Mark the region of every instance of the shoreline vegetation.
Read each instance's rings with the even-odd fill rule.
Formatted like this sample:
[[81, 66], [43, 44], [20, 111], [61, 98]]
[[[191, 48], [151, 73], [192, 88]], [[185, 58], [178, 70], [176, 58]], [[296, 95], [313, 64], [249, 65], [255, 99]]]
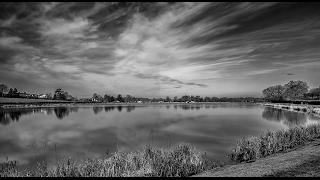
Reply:
[[300, 104], [301, 105], [297, 104], [279, 103], [265, 103], [262, 105], [269, 107], [280, 109], [288, 110], [291, 111], [307, 113], [312, 113], [318, 115], [320, 115], [320, 105], [316, 105]]
[[313, 124], [305, 127], [299, 126], [301, 127], [296, 127], [284, 130], [273, 131], [269, 131], [259, 136], [252, 136], [246, 137], [239, 139], [229, 155], [228, 155], [230, 159], [236, 162], [249, 162], [254, 161], [261, 158], [267, 157], [267, 156], [281, 152], [285, 152], [295, 147], [320, 138], [320, 124], [316, 123], [318, 124]]
[[[8, 161], [0, 164], [0, 177], [11, 176], [11, 177], [24, 176], [38, 176], [42, 177], [51, 176], [58, 177], [99, 176], [110, 177], [120, 176], [190, 176], [205, 172], [216, 168], [223, 167], [222, 163], [206, 158], [205, 153], [198, 152], [191, 144], [181, 144], [167, 149], [163, 149], [149, 146], [145, 146], [142, 150], [128, 153], [120, 152], [115, 152], [111, 157], [99, 159], [89, 159], [83, 162], [77, 163], [71, 159], [65, 159], [59, 162], [55, 169], [49, 169], [46, 163], [39, 163], [35, 170], [25, 170], [21, 171], [17, 169], [17, 162]], [[259, 159], [262, 160], [268, 156], [289, 151], [299, 146], [301, 146], [320, 138], [320, 124], [312, 124], [305, 127], [296, 127], [284, 130], [273, 131], [269, 131], [258, 136], [254, 136], [244, 137], [238, 140], [234, 148], [228, 154], [229, 159], [237, 164], [253, 162]]]
[[[32, 99], [12, 98], [4, 98], [0, 97], [0, 108], [5, 108], [3, 109], [12, 108], [26, 108], [47, 107], [51, 107], [60, 106], [65, 105], [63, 106], [70, 105], [139, 105], [158, 104], [200, 104], [221, 103], [234, 103], [232, 102], [83, 102], [71, 101], [51, 100]], [[257, 103], [255, 102], [238, 102], [240, 103]]]

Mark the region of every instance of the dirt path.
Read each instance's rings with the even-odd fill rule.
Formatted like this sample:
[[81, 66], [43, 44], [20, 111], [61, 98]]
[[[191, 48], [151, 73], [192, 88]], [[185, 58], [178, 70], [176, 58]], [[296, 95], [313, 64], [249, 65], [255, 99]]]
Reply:
[[251, 163], [243, 163], [235, 165], [231, 165], [227, 166], [217, 169], [210, 170], [199, 174], [194, 176], [203, 177], [225, 177], [229, 176], [234, 177], [248, 177], [271, 176], [320, 176], [320, 141], [319, 139], [305, 145], [305, 146], [294, 149], [289, 152], [278, 154], [261, 159]]

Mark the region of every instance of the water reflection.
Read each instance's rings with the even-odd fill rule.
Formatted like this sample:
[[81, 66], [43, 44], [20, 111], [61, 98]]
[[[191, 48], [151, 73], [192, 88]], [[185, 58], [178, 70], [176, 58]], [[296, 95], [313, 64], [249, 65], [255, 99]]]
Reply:
[[113, 106], [106, 106], [105, 108], [104, 106], [105, 112], [113, 111], [115, 107]]
[[127, 112], [130, 112], [134, 110], [135, 108], [135, 106], [127, 106]]
[[[12, 122], [13, 126], [9, 127], [0, 125], [0, 162], [2, 157], [14, 158], [28, 165], [44, 158], [56, 158], [54, 154], [68, 155], [81, 158], [86, 156], [95, 157], [118, 149], [131, 151], [145, 144], [152, 144], [164, 147], [168, 144], [172, 145], [183, 142], [191, 143], [201, 150], [206, 151], [211, 158], [218, 159], [223, 159], [225, 154], [237, 139], [243, 136], [260, 134], [262, 129], [268, 129], [273, 130], [304, 123], [310, 119], [309, 115], [276, 109], [254, 105], [229, 103], [191, 104], [154, 104], [148, 105], [142, 104], [136, 105], [126, 104], [116, 105], [72, 106], [44, 108], [6, 109], [0, 109], [0, 124], [6, 125]], [[42, 151], [38, 149], [52, 149], [48, 152]], [[77, 155], [81, 153], [85, 155]]]
[[58, 119], [62, 119], [69, 115], [72, 112], [78, 112], [79, 107], [56, 107], [52, 108], [36, 108], [32, 109], [28, 108], [23, 109], [1, 109], [0, 112], [0, 124], [5, 125], [7, 125], [11, 123], [12, 122], [18, 122], [22, 115], [23, 116], [30, 114], [42, 113], [48, 115], [52, 115], [54, 111], [54, 113]]
[[318, 119], [315, 116], [306, 114], [307, 113], [297, 112], [285, 110], [269, 107], [265, 107], [263, 112], [262, 115], [263, 118], [268, 120], [271, 121], [277, 121], [282, 122], [289, 127], [299, 126], [302, 125], [306, 124], [307, 120], [307, 119], [316, 120]]
[[93, 110], [94, 114], [99, 114], [97, 113], [102, 112], [103, 108], [104, 107], [98, 106], [93, 106]]
[[73, 107], [54, 107], [54, 112], [57, 118], [61, 120], [67, 116], [71, 113], [74, 112], [78, 112], [79, 107], [75, 107], [77, 106]]
[[18, 122], [21, 117], [21, 116], [34, 113], [40, 112], [42, 110], [36, 109], [12, 109], [8, 110], [0, 110], [0, 124], [5, 125], [7, 125], [11, 123], [12, 122]]
[[117, 106], [118, 111], [121, 112], [122, 110], [122, 106]]
[[[43, 108], [7, 109], [0, 109], [0, 125], [7, 125], [13, 122], [18, 122], [21, 117], [25, 115], [37, 113], [41, 113], [51, 115], [54, 113], [57, 119], [61, 120], [68, 116], [73, 112], [78, 112], [79, 106], [68, 106], [64, 107], [51, 107]], [[303, 113], [290, 111], [269, 107], [265, 107], [262, 113], [262, 118], [271, 121], [276, 121], [281, 122], [290, 127], [295, 126], [301, 125], [305, 124], [308, 118], [312, 120], [319, 120], [320, 118], [316, 116]], [[224, 103], [221, 104], [184, 104], [162, 105], [155, 105], [155, 107], [162, 107], [170, 111], [171, 106], [175, 110], [179, 109], [185, 111], [197, 111], [201, 109], [206, 109], [218, 108], [233, 107], [237, 105]], [[117, 106], [93, 106], [92, 109], [94, 114], [98, 114], [104, 111], [105, 113], [117, 110], [118, 112], [122, 112], [123, 108], [127, 112], [132, 112], [138, 107], [146, 107], [144, 106], [139, 106], [131, 105], [125, 106], [119, 105]], [[251, 105], [238, 104], [237, 108], [250, 108], [255, 107]]]
[[[177, 106], [179, 107], [179, 108], [183, 110], [200, 110], [200, 108], [203, 108], [203, 104], [193, 104], [195, 105], [187, 104], [181, 104]], [[211, 107], [213, 107], [212, 105]]]
[[62, 119], [68, 115], [69, 115], [69, 111], [68, 111], [67, 107], [56, 107], [58, 108], [54, 108], [54, 111], [57, 118], [61, 120]]

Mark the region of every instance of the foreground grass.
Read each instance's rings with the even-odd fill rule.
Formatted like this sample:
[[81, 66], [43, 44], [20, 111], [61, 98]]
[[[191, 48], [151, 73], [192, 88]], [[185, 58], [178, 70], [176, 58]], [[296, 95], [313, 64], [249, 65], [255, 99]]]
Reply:
[[320, 138], [320, 124], [314, 124], [306, 127], [297, 127], [286, 130], [273, 131], [269, 131], [259, 136], [255, 136], [247, 137], [238, 140], [235, 147], [229, 155], [230, 159], [237, 162], [243, 162], [254, 161], [257, 159], [265, 157], [280, 152], [284, 152], [297, 146], [302, 145], [315, 139], [316, 138]]
[[114, 177], [137, 176], [164, 176], [168, 177], [173, 176], [190, 176], [218, 166], [218, 164], [207, 159], [204, 154], [200, 153], [192, 146], [188, 144], [181, 144], [177, 146], [169, 149], [162, 149], [150, 147], [145, 147], [142, 151], [138, 151], [129, 153], [119, 152], [114, 153], [111, 157], [104, 159], [90, 159], [77, 163], [69, 158], [60, 162], [55, 169], [49, 169], [46, 163], [42, 163], [34, 170], [26, 170], [18, 171], [17, 168], [16, 163], [10, 162], [3, 163], [0, 168], [0, 177], [16, 177], [21, 176], [44, 177], [102, 177]]
[[320, 157], [316, 157], [313, 159], [311, 159], [293, 168], [287, 170], [279, 171], [269, 175], [264, 175], [267, 177], [319, 177], [320, 175]]

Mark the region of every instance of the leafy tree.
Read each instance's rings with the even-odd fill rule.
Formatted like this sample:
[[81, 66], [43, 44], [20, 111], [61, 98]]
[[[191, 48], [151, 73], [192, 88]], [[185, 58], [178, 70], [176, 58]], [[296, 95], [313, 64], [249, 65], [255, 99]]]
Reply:
[[212, 100], [208, 97], [205, 97], [204, 100], [204, 102], [210, 102]]
[[93, 100], [98, 102], [102, 102], [103, 101], [103, 97], [100, 95], [96, 93], [94, 93], [92, 97]]
[[103, 101], [106, 102], [112, 102], [110, 100], [110, 96], [106, 94], [105, 94], [103, 98]]
[[133, 97], [130, 95], [126, 95], [125, 99], [124, 97], [124, 102], [132, 102], [133, 101]]
[[2, 97], [4, 93], [6, 93], [8, 90], [8, 86], [4, 84], [0, 84], [0, 97]]
[[297, 81], [290, 81], [286, 84], [284, 86], [285, 89], [284, 94], [285, 97], [291, 100], [294, 100], [302, 98], [308, 91], [308, 87], [309, 88], [306, 82], [304, 82], [299, 80]]
[[211, 102], [218, 102], [219, 100], [219, 98], [217, 97], [212, 97], [211, 100]]
[[119, 102], [124, 102], [124, 100], [121, 94], [118, 94], [117, 99]]
[[19, 93], [17, 89], [16, 88], [12, 89], [14, 88], [10, 88], [8, 93], [8, 97], [19, 97]]
[[47, 93], [46, 95], [47, 99], [52, 99], [53, 98], [51, 93]]
[[181, 97], [181, 101], [184, 102], [192, 100], [191, 99], [191, 97], [186, 95], [185, 95]]
[[64, 91], [60, 88], [58, 88], [55, 92], [53, 98], [53, 99], [58, 100], [66, 100], [67, 99], [69, 95], [67, 94], [69, 93]]
[[274, 85], [276, 86], [272, 86], [267, 88], [263, 90], [263, 94], [265, 98], [265, 99], [270, 100], [277, 100], [275, 101], [283, 100], [283, 94], [285, 90], [285, 88], [283, 86], [279, 85]]
[[114, 96], [111, 96], [110, 99], [109, 103], [110, 102], [114, 102], [116, 100]]
[[312, 98], [320, 99], [320, 87], [318, 88], [314, 88], [309, 91], [308, 96]]

